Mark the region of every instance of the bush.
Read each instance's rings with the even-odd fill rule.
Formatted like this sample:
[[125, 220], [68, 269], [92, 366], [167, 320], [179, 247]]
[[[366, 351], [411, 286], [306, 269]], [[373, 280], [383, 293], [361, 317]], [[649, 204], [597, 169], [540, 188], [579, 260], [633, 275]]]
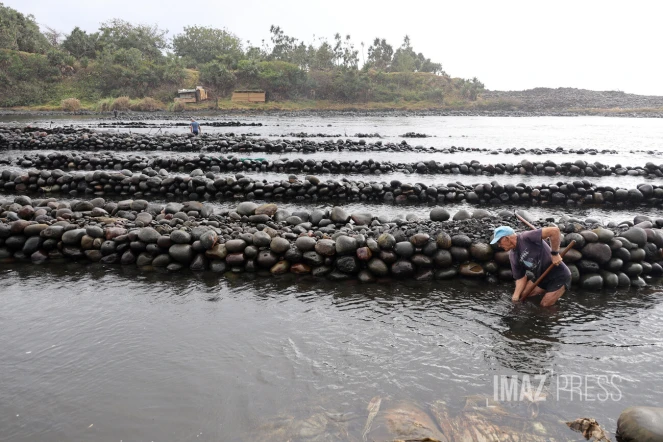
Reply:
[[113, 104], [113, 99], [111, 98], [106, 98], [98, 101], [94, 109], [98, 112], [107, 112], [111, 110], [112, 102]]
[[131, 110], [136, 111], [155, 111], [164, 109], [165, 107], [161, 102], [150, 97], [146, 97], [141, 100], [135, 103], [130, 106]]
[[126, 111], [130, 109], [130, 102], [129, 97], [125, 96], [123, 96], [115, 99], [112, 103], [110, 107], [110, 110]]
[[171, 110], [174, 112], [181, 112], [185, 110], [186, 108], [186, 107], [185, 103], [178, 101], [177, 101], [173, 103]]
[[64, 111], [75, 112], [79, 110], [80, 110], [81, 106], [80, 102], [78, 99], [74, 98], [69, 98], [61, 101], [61, 109]]

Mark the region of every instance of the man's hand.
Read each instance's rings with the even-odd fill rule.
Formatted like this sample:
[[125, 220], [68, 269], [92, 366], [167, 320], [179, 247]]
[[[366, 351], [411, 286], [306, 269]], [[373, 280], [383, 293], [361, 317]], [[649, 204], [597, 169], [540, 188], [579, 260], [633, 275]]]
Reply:
[[515, 304], [515, 302], [519, 302], [520, 300], [520, 295], [515, 293], [514, 294], [512, 297], [512, 300]]
[[552, 260], [552, 264], [556, 266], [557, 266], [562, 263], [562, 257], [559, 255], [553, 255], [551, 256]]

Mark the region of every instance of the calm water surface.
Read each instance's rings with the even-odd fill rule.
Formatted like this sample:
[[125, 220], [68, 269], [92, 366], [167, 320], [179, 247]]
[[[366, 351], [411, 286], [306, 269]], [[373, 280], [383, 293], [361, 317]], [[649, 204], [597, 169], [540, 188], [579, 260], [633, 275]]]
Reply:
[[[494, 374], [537, 374], [551, 370], [564, 375], [620, 375], [620, 401], [587, 402], [562, 394], [541, 404], [539, 420], [551, 424], [591, 415], [613, 432], [620, 411], [630, 405], [661, 405], [663, 349], [663, 295], [656, 286], [638, 291], [612, 293], [585, 293], [574, 290], [553, 310], [543, 310], [535, 304], [511, 305], [509, 284], [490, 288], [469, 282], [359, 285], [355, 283], [334, 284], [307, 278], [238, 277], [224, 278], [211, 274], [154, 274], [116, 267], [69, 265], [36, 266], [16, 264], [0, 267], [1, 291], [0, 440], [17, 441], [135, 441], [254, 440], [267, 435], [268, 423], [284, 416], [302, 420], [321, 410], [357, 416], [355, 436], [360, 437], [370, 399], [380, 395], [386, 404], [404, 400], [422, 407], [438, 399], [460, 408], [468, 395], [492, 395]], [[574, 433], [561, 429], [567, 440], [579, 440]]]

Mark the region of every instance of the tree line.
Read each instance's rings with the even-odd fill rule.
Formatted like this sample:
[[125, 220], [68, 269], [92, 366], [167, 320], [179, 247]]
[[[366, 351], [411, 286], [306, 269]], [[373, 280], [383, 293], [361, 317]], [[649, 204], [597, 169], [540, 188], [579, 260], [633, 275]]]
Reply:
[[156, 25], [138, 24], [116, 19], [101, 23], [97, 31], [89, 33], [79, 27], [65, 33], [48, 26], [41, 30], [34, 16], [23, 14], [0, 3], [0, 90], [12, 95], [1, 100], [0, 105], [17, 105], [44, 102], [67, 90], [89, 100], [112, 96], [144, 97], [150, 95], [166, 101], [172, 99], [178, 86], [201, 84], [217, 97], [226, 97], [234, 89], [261, 89], [267, 91], [271, 99], [302, 99], [309, 98], [356, 102], [364, 101], [427, 100], [442, 102], [446, 96], [457, 96], [462, 99], [474, 100], [484, 85], [476, 78], [468, 80], [449, 78], [440, 64], [415, 51], [408, 35], [396, 49], [383, 38], [377, 38], [367, 47], [362, 41], [357, 48], [350, 35], [335, 34], [331, 40], [318, 38], [308, 43], [288, 35], [278, 26], [271, 26], [268, 40], [256, 45], [244, 41], [228, 30], [204, 26], [188, 26], [170, 39], [167, 31]]

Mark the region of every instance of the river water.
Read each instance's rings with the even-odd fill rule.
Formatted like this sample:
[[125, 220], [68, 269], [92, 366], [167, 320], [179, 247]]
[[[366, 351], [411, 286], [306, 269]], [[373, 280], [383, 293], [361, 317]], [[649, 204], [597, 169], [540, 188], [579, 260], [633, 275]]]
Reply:
[[[115, 266], [71, 264], [0, 264], [0, 441], [140, 441], [313, 440], [275, 431], [278, 423], [304, 421], [315, 415], [345, 416], [349, 433], [342, 439], [331, 433], [326, 440], [360, 440], [367, 417], [366, 407], [373, 397], [381, 397], [383, 409], [402, 401], [423, 409], [435, 401], [444, 400], [455, 413], [463, 409], [468, 397], [494, 398], [496, 375], [546, 375], [546, 400], [539, 403], [537, 420], [559, 430], [550, 440], [582, 440], [560, 422], [586, 416], [595, 418], [612, 433], [619, 413], [630, 405], [663, 406], [659, 392], [663, 390], [663, 286], [657, 282], [642, 290], [594, 293], [573, 289], [551, 310], [532, 303], [513, 305], [510, 300], [511, 284], [488, 286], [465, 281], [358, 284], [353, 282], [333, 283], [308, 277], [198, 274], [187, 272], [172, 274], [153, 273]], [[661, 120], [578, 117], [574, 118], [372, 118], [362, 121], [338, 118], [289, 120], [279, 117], [254, 118], [267, 126], [243, 130], [273, 132], [340, 130], [398, 135], [410, 131], [434, 134], [441, 143], [442, 123], [468, 147], [553, 147], [634, 150], [658, 150], [663, 133]], [[394, 215], [413, 212], [426, 217], [427, 208], [353, 204], [348, 210]], [[574, 214], [620, 220], [631, 218], [634, 213], [586, 208]], [[622, 160], [620, 154], [592, 157], [609, 165]], [[610, 381], [607, 399], [598, 384], [604, 375]], [[582, 382], [581, 392], [564, 390], [568, 382]], [[542, 216], [559, 216], [548, 209], [532, 209]], [[230, 205], [218, 202], [219, 210]]]

